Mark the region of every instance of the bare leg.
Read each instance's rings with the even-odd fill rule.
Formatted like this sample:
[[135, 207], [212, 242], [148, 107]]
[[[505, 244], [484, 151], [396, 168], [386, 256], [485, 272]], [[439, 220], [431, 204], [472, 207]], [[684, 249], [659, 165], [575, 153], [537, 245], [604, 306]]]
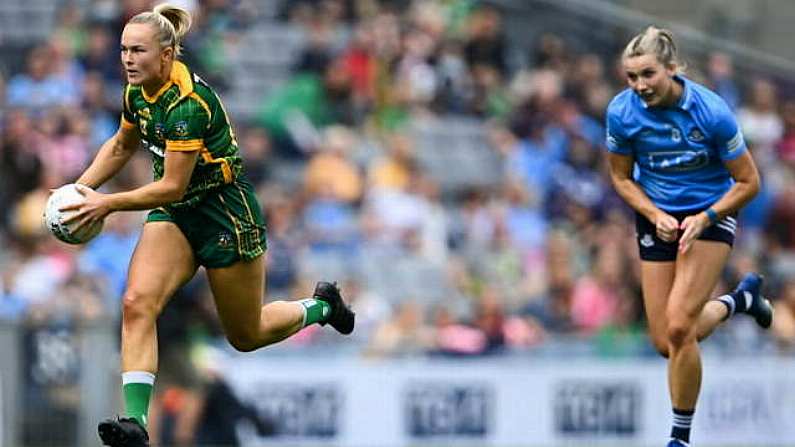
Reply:
[[123, 298], [122, 341], [122, 371], [147, 371], [153, 373], [157, 371], [157, 338], [155, 322], [161, 311], [173, 294], [194, 275], [196, 267], [190, 246], [177, 226], [169, 222], [150, 222], [145, 225], [140, 239], [131, 260], [127, 289]]
[[263, 306], [265, 274], [264, 260], [262, 256], [250, 261], [241, 261], [224, 268], [207, 269], [208, 277], [222, 323], [227, 337], [232, 345], [240, 351], [251, 351], [270, 344], [278, 342], [292, 335], [303, 327], [304, 308], [299, 302], [276, 301]]
[[[674, 262], [660, 262], [642, 261], [642, 275], [643, 297], [649, 329], [649, 336], [654, 346], [662, 356], [667, 358], [669, 350], [667, 330], [668, 326], [668, 319], [666, 313], [669, 297], [676, 272], [676, 266]], [[697, 319], [696, 328], [696, 337], [699, 342], [708, 337], [724, 320], [728, 314], [728, 310], [725, 305], [715, 300], [711, 300], [706, 303]]]
[[669, 385], [673, 407], [679, 409], [694, 409], [700, 389], [701, 381], [701, 364], [696, 323], [706, 318], [704, 328], [714, 328], [720, 320], [715, 318], [719, 313], [714, 306], [708, 311], [707, 317], [702, 317], [705, 306], [724, 266], [730, 250], [729, 246], [723, 243], [708, 241], [696, 241], [689, 252], [679, 256], [676, 262], [677, 272], [671, 292], [666, 313], [668, 324], [667, 332], [669, 344]]

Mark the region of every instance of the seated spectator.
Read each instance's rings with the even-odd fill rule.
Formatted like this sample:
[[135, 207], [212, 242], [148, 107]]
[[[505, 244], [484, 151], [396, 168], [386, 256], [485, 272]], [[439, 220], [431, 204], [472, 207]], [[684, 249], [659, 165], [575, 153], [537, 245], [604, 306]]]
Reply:
[[361, 174], [358, 167], [349, 159], [348, 154], [357, 141], [355, 135], [350, 129], [340, 126], [331, 126], [324, 131], [324, 138], [319, 149], [311, 158], [306, 166], [304, 178], [304, 189], [306, 194], [310, 199], [321, 195], [343, 203], [350, 204], [356, 203], [361, 199], [363, 184]]

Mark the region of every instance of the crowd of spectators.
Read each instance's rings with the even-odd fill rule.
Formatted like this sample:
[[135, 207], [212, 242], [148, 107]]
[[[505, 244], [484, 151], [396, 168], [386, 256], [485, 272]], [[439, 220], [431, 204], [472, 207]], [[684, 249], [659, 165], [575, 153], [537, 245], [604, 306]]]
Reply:
[[[544, 34], [526, 53], [526, 65], [511, 63], [512, 41], [498, 8], [472, 0], [401, 2], [366, 0], [289, 1], [270, 20], [300, 32], [305, 41], [286, 82], [264, 94], [255, 113], [232, 116], [249, 177], [257, 187], [268, 223], [268, 299], [306, 297], [316, 279], [338, 280], [359, 314], [359, 326], [352, 342], [367, 356], [434, 355], [473, 355], [544, 346], [564, 340], [584, 340], [606, 355], [647, 353], [632, 214], [612, 190], [606, 177], [602, 123], [607, 102], [624, 84], [616, 61], [570, 49], [565, 38]], [[3, 61], [0, 154], [0, 318], [21, 321], [117, 319], [127, 263], [142, 223], [141, 213], [116, 213], [107, 220], [103, 233], [84, 247], [69, 247], [54, 240], [41, 225], [41, 211], [50, 189], [74, 180], [118, 125], [122, 81], [115, 43], [125, 19], [151, 6], [148, 0], [126, 0], [116, 10], [99, 0], [90, 9], [63, 8], [49, 39], [34, 46], [16, 61]], [[776, 299], [782, 318], [771, 338], [751, 332], [754, 342], [787, 349], [795, 344], [795, 180], [795, 102], [778, 94], [776, 85], [762, 76], [735, 77], [730, 56], [716, 52], [703, 64], [692, 64], [688, 75], [714, 88], [734, 109], [765, 181], [759, 197], [741, 214], [741, 234], [717, 293], [731, 288], [742, 273], [753, 268], [768, 274], [768, 293]], [[186, 41], [188, 64], [224, 94], [231, 89], [225, 57], [258, 18], [255, 2], [240, 0], [177, 1], [193, 10], [196, 22]], [[456, 147], [427, 147], [410, 130], [418, 123], [465, 118], [484, 136], [480, 148], [500, 162], [482, 172], [488, 182], [445, 184], [457, 166], [428, 170], [422, 150], [456, 151]], [[204, 325], [207, 336], [218, 337], [206, 284], [201, 276], [180, 297]], [[111, 191], [133, 188], [151, 179], [148, 156], [143, 150], [104, 189]], [[338, 343], [328, 332], [310, 329], [287, 345]]]

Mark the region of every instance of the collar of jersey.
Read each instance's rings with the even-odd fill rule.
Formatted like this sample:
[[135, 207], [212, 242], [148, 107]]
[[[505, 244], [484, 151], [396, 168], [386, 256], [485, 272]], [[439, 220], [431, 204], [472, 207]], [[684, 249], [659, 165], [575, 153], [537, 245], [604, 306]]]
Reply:
[[172, 67], [169, 80], [165, 83], [155, 95], [151, 97], [147, 95], [144, 89], [141, 89], [144, 99], [149, 103], [155, 103], [172, 85], [177, 85], [180, 92], [180, 98], [188, 96], [193, 90], [193, 85], [189, 70], [182, 62], [174, 61]]
[[[682, 83], [683, 89], [682, 95], [679, 101], [675, 106], [684, 110], [688, 110], [692, 106], [693, 100], [693, 96], [692, 92], [691, 81], [684, 76], [679, 74], [673, 76], [674, 79]], [[644, 101], [640, 100], [640, 104], [641, 104], [643, 108], [648, 109], [649, 107]]]

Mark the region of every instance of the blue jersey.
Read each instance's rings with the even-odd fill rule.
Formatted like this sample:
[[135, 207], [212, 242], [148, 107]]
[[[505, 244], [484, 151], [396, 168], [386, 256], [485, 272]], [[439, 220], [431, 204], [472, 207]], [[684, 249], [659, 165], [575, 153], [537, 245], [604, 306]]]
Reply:
[[657, 207], [668, 212], [690, 211], [709, 207], [723, 196], [734, 182], [723, 162], [735, 159], [746, 151], [746, 146], [733, 114], [725, 102], [715, 93], [699, 84], [681, 76], [675, 76], [676, 80], [683, 83], [682, 97], [677, 105], [670, 107], [648, 107], [639, 96], [629, 89], [622, 91], [610, 103], [607, 110], [607, 147], [610, 152], [632, 156], [635, 162], [634, 179]]

